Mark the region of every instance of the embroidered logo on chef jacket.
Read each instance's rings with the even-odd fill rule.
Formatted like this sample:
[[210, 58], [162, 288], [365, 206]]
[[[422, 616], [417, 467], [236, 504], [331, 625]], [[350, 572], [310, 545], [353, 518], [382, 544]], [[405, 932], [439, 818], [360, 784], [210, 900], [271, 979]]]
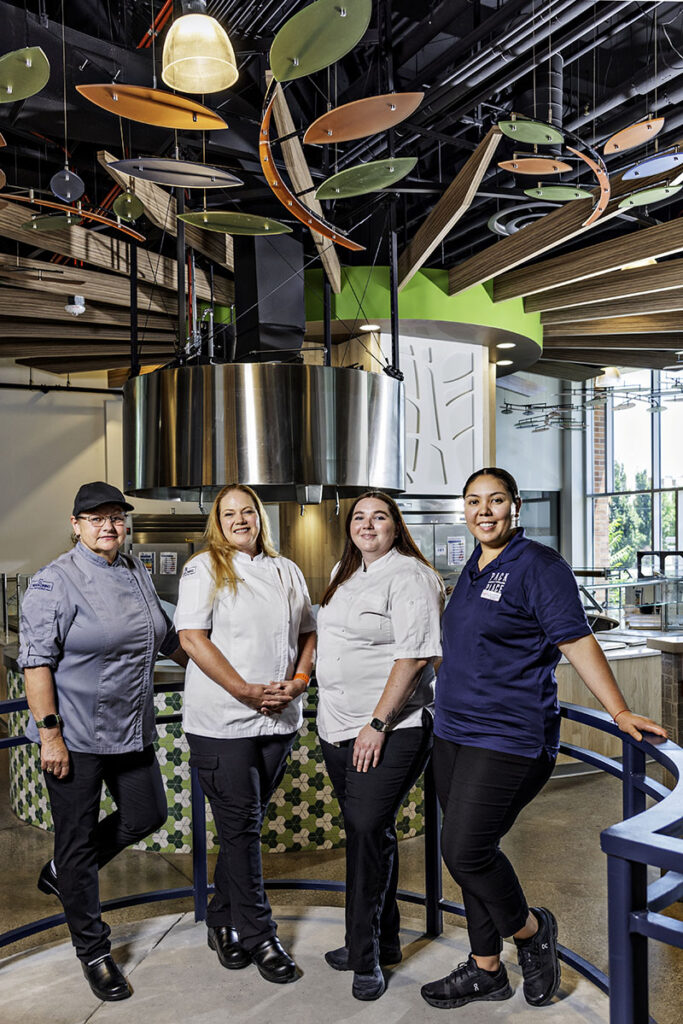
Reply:
[[46, 591], [52, 591], [54, 583], [40, 579], [34, 579], [31, 583], [29, 589], [34, 589]]
[[485, 588], [481, 594], [481, 598], [492, 601], [500, 602], [501, 595], [509, 576], [509, 572], [493, 572], [488, 580]]
[[181, 577], [185, 578], [191, 576], [195, 574], [197, 570], [196, 566], [186, 566]]

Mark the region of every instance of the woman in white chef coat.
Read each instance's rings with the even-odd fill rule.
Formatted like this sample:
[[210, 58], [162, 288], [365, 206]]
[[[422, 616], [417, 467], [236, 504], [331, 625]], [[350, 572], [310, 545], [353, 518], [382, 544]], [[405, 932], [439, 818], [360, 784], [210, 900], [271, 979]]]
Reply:
[[353, 971], [352, 995], [361, 1000], [378, 999], [386, 988], [380, 965], [401, 960], [397, 901], [398, 851], [395, 823], [399, 806], [424, 769], [432, 741], [431, 714], [434, 676], [433, 659], [440, 656], [440, 616], [443, 604], [443, 583], [413, 542], [396, 503], [382, 492], [371, 491], [357, 499], [346, 520], [346, 546], [321, 602], [319, 615], [317, 676], [319, 689], [318, 729], [327, 768], [343, 813], [346, 835], [346, 944], [325, 954], [326, 961], [333, 969]]
[[241, 969], [253, 962], [266, 980], [277, 983], [294, 982], [299, 975], [294, 961], [280, 944], [263, 882], [260, 846], [261, 829], [267, 806], [285, 771], [286, 762], [302, 720], [301, 697], [309, 682], [315, 643], [315, 624], [304, 576], [294, 563], [278, 555], [272, 544], [267, 516], [256, 493], [244, 484], [223, 487], [211, 508], [205, 533], [206, 547], [187, 563], [181, 577], [175, 623], [181, 644], [191, 659], [186, 674], [183, 721], [191, 752], [190, 764], [196, 767], [216, 822], [220, 848], [214, 877], [215, 893], [207, 911], [208, 943], [226, 969]]

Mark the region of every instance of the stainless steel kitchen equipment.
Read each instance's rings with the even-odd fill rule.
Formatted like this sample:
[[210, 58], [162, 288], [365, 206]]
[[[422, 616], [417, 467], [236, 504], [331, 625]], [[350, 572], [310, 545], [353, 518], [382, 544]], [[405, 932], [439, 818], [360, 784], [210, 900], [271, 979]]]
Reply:
[[449, 499], [420, 497], [396, 499], [413, 538], [423, 554], [437, 570], [448, 587], [454, 586], [464, 566], [474, 549], [475, 543], [465, 524], [462, 498]]

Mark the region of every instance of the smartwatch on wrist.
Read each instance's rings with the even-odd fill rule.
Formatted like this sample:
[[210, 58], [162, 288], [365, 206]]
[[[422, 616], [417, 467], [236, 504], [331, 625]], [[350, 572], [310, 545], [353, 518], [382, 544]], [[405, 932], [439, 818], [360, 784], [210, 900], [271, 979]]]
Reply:
[[369, 723], [370, 727], [381, 733], [387, 732], [387, 723], [378, 718], [374, 717]]
[[35, 722], [37, 729], [61, 727], [64, 722], [59, 714], [48, 714], [43, 718]]

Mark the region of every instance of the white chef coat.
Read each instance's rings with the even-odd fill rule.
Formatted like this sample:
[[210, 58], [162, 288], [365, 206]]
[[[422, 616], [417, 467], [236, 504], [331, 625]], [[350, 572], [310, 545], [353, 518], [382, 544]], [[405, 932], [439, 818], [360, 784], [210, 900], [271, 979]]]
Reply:
[[[387, 681], [395, 660], [403, 658], [435, 658], [441, 655], [440, 626], [442, 592], [439, 579], [434, 572], [418, 560], [392, 549], [386, 555], [359, 569], [336, 590], [331, 601], [318, 612], [318, 648], [316, 672], [319, 690], [319, 702], [317, 722], [319, 735], [328, 742], [337, 742], [356, 737], [363, 726], [369, 722]], [[431, 661], [423, 669], [415, 690], [391, 729], [420, 726], [423, 709], [433, 703], [434, 671]]]
[[[252, 560], [247, 553], [235, 552], [232, 564], [241, 578], [234, 595], [228, 586], [216, 591], [208, 552], [202, 552], [186, 564], [180, 581], [178, 602], [174, 621], [177, 630], [190, 629], [210, 630], [209, 637], [247, 683], [263, 684], [292, 677], [297, 662], [299, 635], [316, 629], [305, 579], [299, 568], [289, 559], [259, 554]], [[216, 738], [230, 738], [292, 733], [302, 725], [301, 697], [294, 699], [280, 715], [265, 716], [240, 702], [190, 661], [186, 672], [183, 713], [183, 725], [186, 732]]]

